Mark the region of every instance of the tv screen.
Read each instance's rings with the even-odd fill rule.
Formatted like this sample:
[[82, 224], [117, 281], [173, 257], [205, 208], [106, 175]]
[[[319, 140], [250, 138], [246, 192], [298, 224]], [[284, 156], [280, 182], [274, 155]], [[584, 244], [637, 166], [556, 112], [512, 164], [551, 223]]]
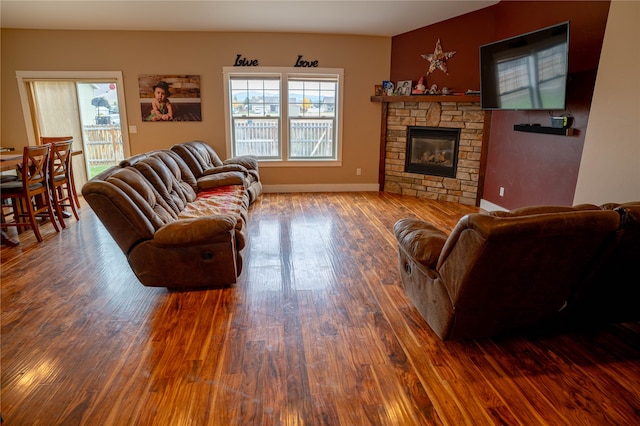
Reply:
[[482, 109], [523, 110], [564, 110], [566, 106], [566, 88], [568, 68], [569, 21], [560, 24], [481, 46], [480, 54], [481, 104]]

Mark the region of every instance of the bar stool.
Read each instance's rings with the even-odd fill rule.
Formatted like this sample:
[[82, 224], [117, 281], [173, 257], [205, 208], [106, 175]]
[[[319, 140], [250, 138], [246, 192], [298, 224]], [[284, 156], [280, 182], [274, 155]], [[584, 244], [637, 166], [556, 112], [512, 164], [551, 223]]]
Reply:
[[56, 142], [50, 143], [51, 149], [49, 171], [49, 182], [53, 204], [55, 209], [61, 226], [65, 228], [63, 208], [70, 207], [76, 220], [80, 220], [73, 197], [71, 172], [71, 154], [73, 139], [65, 141]]
[[49, 157], [50, 145], [24, 147], [21, 171], [21, 180], [0, 183], [0, 196], [2, 200], [12, 199], [14, 209], [12, 222], [0, 222], [2, 228], [11, 226], [22, 227], [31, 227], [38, 241], [42, 242], [37, 217], [48, 217], [57, 232], [60, 231], [54, 215], [54, 210], [48, 183], [48, 175], [50, 162]]
[[[78, 209], [81, 207], [76, 189], [73, 172], [72, 162], [71, 155], [69, 159], [69, 164], [67, 168], [68, 174], [69, 183], [69, 187], [73, 196], [73, 202], [75, 202], [75, 208]], [[70, 141], [73, 143], [73, 136], [40, 136], [40, 144], [50, 144], [55, 142]], [[77, 212], [74, 212], [77, 219]]]

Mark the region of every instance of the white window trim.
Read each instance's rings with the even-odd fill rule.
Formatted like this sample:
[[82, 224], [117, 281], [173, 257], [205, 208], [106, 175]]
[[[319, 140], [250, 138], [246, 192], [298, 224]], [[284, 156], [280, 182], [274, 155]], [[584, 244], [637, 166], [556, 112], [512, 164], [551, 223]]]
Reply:
[[[287, 75], [298, 76], [306, 74], [315, 75], [338, 75], [337, 98], [338, 113], [336, 117], [337, 125], [336, 140], [336, 159], [318, 160], [313, 159], [305, 160], [298, 159], [290, 161], [286, 158], [270, 160], [260, 158], [260, 167], [342, 167], [343, 127], [343, 100], [344, 70], [340, 68], [307, 68], [285, 67], [251, 67], [249, 70], [231, 66], [223, 68], [223, 73], [225, 120], [226, 158], [230, 158], [232, 154], [231, 119], [229, 88], [230, 75], [237, 76], [263, 76], [276, 75], [280, 77], [281, 84], [285, 84], [287, 80]], [[281, 112], [282, 126], [286, 127], [288, 113], [286, 107], [287, 102], [283, 102], [284, 107]], [[283, 137], [288, 137], [288, 131], [284, 128]], [[282, 146], [287, 145], [288, 141], [283, 139]]]

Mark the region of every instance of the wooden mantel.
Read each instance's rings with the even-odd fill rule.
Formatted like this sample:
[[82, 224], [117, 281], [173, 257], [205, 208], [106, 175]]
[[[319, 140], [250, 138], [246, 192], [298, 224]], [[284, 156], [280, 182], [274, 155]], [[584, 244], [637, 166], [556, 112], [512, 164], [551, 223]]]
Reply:
[[416, 95], [402, 96], [394, 95], [392, 96], [371, 96], [371, 102], [386, 102], [384, 103], [393, 102], [480, 102], [480, 96], [476, 95]]

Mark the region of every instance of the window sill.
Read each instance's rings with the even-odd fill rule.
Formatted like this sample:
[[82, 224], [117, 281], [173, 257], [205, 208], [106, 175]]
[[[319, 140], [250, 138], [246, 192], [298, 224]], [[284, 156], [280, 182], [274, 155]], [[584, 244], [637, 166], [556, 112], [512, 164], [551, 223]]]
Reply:
[[271, 168], [282, 167], [338, 167], [342, 166], [342, 160], [291, 160], [287, 161], [277, 160], [259, 160], [259, 167]]

